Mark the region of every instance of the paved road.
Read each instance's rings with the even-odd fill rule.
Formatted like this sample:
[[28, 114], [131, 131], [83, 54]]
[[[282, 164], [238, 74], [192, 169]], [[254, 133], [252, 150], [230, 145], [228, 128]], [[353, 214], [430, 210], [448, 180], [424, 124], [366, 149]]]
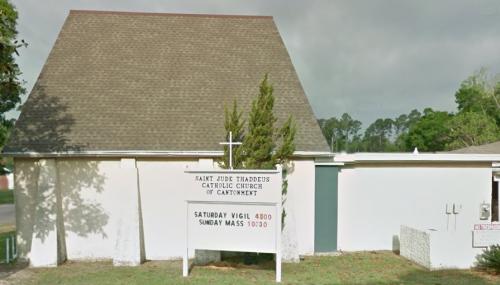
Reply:
[[14, 204], [3, 204], [5, 205], [0, 205], [0, 224], [15, 224], [15, 208]]

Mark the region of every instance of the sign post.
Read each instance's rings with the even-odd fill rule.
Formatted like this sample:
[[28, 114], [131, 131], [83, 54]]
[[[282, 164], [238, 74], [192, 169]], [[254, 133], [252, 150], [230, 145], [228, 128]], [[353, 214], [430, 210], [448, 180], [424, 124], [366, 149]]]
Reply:
[[188, 277], [188, 251], [192, 249], [271, 253], [276, 254], [276, 282], [281, 282], [281, 226], [282, 200], [281, 196], [282, 186], [282, 173], [281, 166], [277, 166], [277, 170], [219, 170], [189, 169], [185, 171], [186, 191], [186, 243], [183, 260], [183, 276]]

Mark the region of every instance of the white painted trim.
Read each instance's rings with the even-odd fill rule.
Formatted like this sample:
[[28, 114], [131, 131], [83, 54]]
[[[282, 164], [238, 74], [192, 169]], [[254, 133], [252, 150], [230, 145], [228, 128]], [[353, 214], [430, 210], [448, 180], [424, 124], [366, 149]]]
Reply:
[[300, 157], [333, 157], [334, 155], [334, 153], [330, 152], [326, 152], [308, 151], [295, 151], [293, 155], [293, 156]]
[[275, 169], [228, 169], [216, 169], [211, 170], [197, 169], [188, 169], [184, 172], [189, 173], [258, 173], [264, 174], [267, 173], [277, 173], [281, 172], [281, 170]]
[[5, 156], [20, 157], [209, 157], [220, 156], [224, 153], [221, 151], [139, 151], [134, 150], [130, 151], [75, 151], [53, 152], [4, 152], [3, 155]]
[[317, 162], [316, 161], [315, 166], [342, 166], [346, 164], [343, 162]]
[[463, 154], [441, 153], [421, 153], [417, 154], [409, 153], [361, 153], [347, 154], [344, 153], [340, 154], [335, 154], [334, 159], [335, 162], [341, 162], [347, 164], [352, 164], [362, 162], [495, 162], [500, 161], [500, 154]]
[[[142, 150], [116, 151], [111, 150], [109, 151], [76, 151], [54, 152], [3, 152], [2, 154], [7, 157], [32, 157], [36, 158], [47, 157], [121, 157], [191, 157], [195, 158], [206, 157], [219, 157], [223, 155], [223, 151], [146, 151]], [[304, 151], [297, 151], [292, 155], [295, 157], [332, 157], [334, 153], [326, 152]]]

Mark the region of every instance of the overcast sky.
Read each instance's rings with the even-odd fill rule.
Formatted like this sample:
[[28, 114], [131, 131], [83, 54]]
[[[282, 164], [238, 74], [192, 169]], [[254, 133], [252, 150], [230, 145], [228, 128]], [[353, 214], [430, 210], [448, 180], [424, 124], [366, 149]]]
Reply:
[[455, 111], [454, 94], [461, 81], [481, 67], [487, 67], [492, 74], [500, 73], [500, 0], [484, 1], [479, 0], [419, 1], [301, 1], [291, 0], [275, 1], [202, 0], [198, 1], [180, 0], [135, 0], [108, 0], [104, 1], [86, 0], [11, 0], [19, 11], [18, 29], [21, 37], [29, 43], [29, 48], [21, 50], [19, 61], [28, 92], [35, 82], [62, 25], [70, 9], [192, 13], [241, 14], [272, 15], [283, 38], [316, 116], [320, 118], [339, 116], [345, 112], [362, 121], [365, 127], [375, 119], [381, 117], [394, 117], [415, 108], [422, 109], [426, 107], [450, 111]]

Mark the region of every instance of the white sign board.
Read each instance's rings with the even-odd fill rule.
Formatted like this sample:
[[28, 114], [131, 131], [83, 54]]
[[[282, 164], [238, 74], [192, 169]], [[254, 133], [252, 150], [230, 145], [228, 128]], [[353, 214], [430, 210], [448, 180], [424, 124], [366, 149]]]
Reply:
[[188, 203], [188, 230], [189, 228], [188, 243], [191, 248], [210, 250], [274, 253], [276, 252], [276, 222], [274, 221], [279, 215], [275, 205], [245, 204], [216, 204]]
[[475, 224], [473, 232], [473, 247], [488, 247], [492, 245], [500, 244], [500, 224]]
[[191, 201], [197, 201], [232, 202], [255, 203], [281, 203], [281, 172], [274, 170], [224, 170], [196, 171], [192, 171], [185, 171], [188, 174], [186, 184], [186, 200]]
[[186, 210], [187, 224], [186, 249], [183, 264], [183, 275], [188, 276], [188, 249], [216, 250], [265, 253], [276, 253], [276, 281], [281, 282], [281, 202], [282, 180], [281, 167], [276, 170], [186, 170], [185, 175]]

